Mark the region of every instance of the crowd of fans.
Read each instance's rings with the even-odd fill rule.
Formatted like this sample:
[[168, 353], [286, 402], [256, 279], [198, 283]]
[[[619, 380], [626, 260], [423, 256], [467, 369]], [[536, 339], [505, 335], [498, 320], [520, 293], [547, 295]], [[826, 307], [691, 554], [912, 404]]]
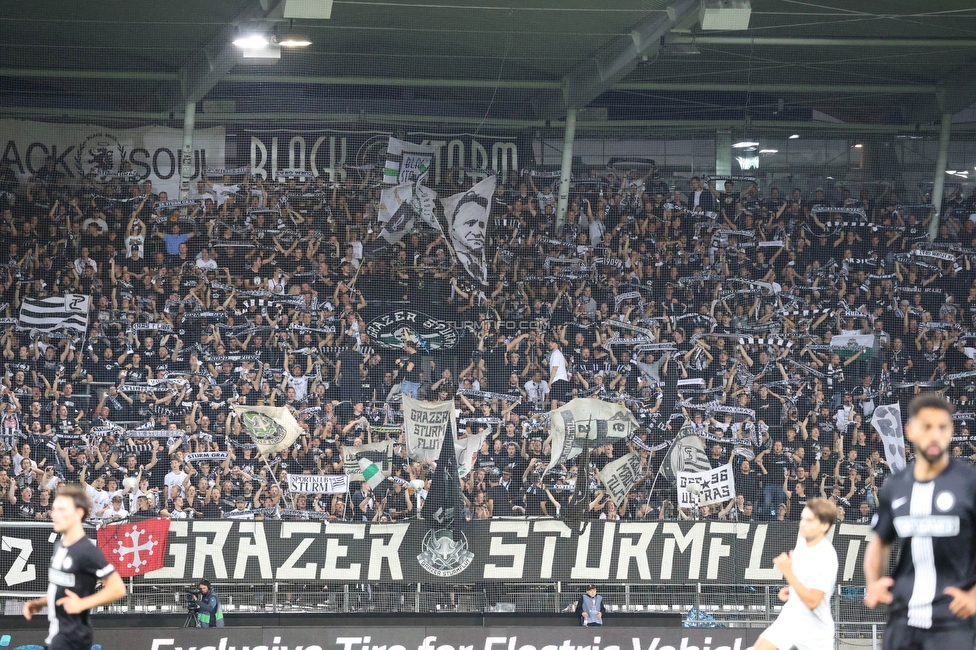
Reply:
[[[332, 521], [403, 521], [421, 510], [432, 467], [404, 457], [399, 394], [455, 401], [462, 433], [490, 432], [473, 470], [463, 481], [466, 519], [560, 515], [573, 499], [587, 499], [592, 519], [660, 519], [797, 520], [807, 498], [823, 495], [837, 502], [843, 520], [869, 522], [889, 468], [870, 414], [878, 405], [908, 400], [920, 390], [940, 390], [958, 407], [955, 456], [976, 454], [970, 430], [976, 371], [969, 344], [975, 315], [976, 200], [955, 192], [946, 200], [934, 243], [926, 238], [935, 210], [899, 197], [884, 184], [860, 192], [762, 188], [747, 179], [691, 179], [669, 188], [649, 167], [636, 171], [595, 170], [574, 185], [565, 222], [558, 224], [552, 175], [523, 173], [499, 180], [485, 237], [489, 284], [479, 287], [453, 260], [449, 242], [421, 223], [389, 253], [373, 257], [380, 187], [369, 179], [332, 185], [323, 178], [270, 180], [244, 174], [203, 179], [191, 191], [192, 207], [167, 205], [173, 198], [126, 173], [71, 179], [49, 162], [24, 184], [0, 162], [0, 232], [7, 255], [3, 287], [0, 486], [3, 519], [45, 520], [60, 482], [81, 482], [92, 496], [96, 521], [161, 515], [176, 518], [326, 518]], [[551, 448], [546, 413], [578, 395], [625, 403], [643, 426], [634, 436], [593, 449], [586, 467], [573, 460], [544, 475]], [[733, 462], [737, 497], [722, 505], [675, 509], [675, 485], [659, 471], [685, 418], [691, 421], [713, 467]], [[374, 490], [355, 480], [348, 494], [288, 494], [288, 473], [342, 474], [344, 448], [394, 438], [391, 480]], [[423, 341], [403, 334], [399, 350], [368, 338], [369, 319], [407, 304], [458, 330], [458, 343], [450, 349], [427, 349]], [[304, 431], [292, 449], [261, 459], [233, 413], [233, 404], [288, 406]], [[17, 323], [22, 300], [66, 293], [92, 296], [88, 332], [41, 332]], [[597, 470], [632, 450], [644, 460], [645, 477], [619, 506], [606, 496]], [[449, 181], [435, 188], [444, 197], [471, 185]], [[198, 452], [225, 452], [227, 459], [186, 460]]]

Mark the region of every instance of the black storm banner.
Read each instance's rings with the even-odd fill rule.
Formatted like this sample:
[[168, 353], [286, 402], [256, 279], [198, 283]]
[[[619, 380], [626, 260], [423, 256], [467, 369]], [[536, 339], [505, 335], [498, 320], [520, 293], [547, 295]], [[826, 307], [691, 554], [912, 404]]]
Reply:
[[[490, 581], [549, 581], [610, 583], [670, 583], [757, 584], [781, 582], [783, 576], [772, 566], [773, 557], [796, 546], [798, 530], [796, 523], [739, 524], [728, 522], [594, 522], [575, 535], [561, 520], [501, 520], [467, 523], [448, 536], [417, 522], [393, 524], [328, 523], [321, 521], [172, 520], [166, 546], [152, 551], [166, 553], [163, 568], [135, 578], [136, 583], [243, 580], [253, 583], [299, 581], [413, 583], [470, 583]], [[46, 575], [54, 541], [49, 525], [1, 526], [0, 593], [42, 593], [46, 588]], [[830, 530], [839, 560], [838, 584], [863, 585], [862, 558], [870, 531], [868, 526], [842, 523]], [[129, 562], [146, 548], [119, 549]]]

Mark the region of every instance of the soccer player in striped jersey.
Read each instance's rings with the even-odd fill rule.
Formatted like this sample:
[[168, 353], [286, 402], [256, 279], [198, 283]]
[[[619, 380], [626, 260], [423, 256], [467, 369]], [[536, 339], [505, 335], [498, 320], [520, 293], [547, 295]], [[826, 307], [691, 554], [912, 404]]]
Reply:
[[[953, 435], [953, 407], [940, 395], [928, 393], [917, 396], [910, 404], [906, 434], [915, 447], [915, 463], [889, 478], [881, 491], [878, 510], [873, 519], [874, 537], [866, 549], [864, 570], [867, 583], [865, 603], [871, 609], [881, 604], [889, 604], [889, 622], [884, 635], [884, 650], [940, 650], [974, 648], [976, 601], [976, 469], [949, 456], [948, 451]], [[900, 542], [900, 554], [893, 575], [886, 576], [891, 546], [896, 539]]]

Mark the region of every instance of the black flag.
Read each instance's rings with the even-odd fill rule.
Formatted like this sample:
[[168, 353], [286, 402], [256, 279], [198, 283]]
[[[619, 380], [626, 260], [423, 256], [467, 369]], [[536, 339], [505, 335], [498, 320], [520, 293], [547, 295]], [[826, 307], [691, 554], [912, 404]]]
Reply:
[[456, 519], [461, 518], [459, 523], [463, 523], [463, 500], [452, 431], [448, 426], [445, 440], [442, 446], [424, 505], [422, 513], [425, 520], [429, 521], [431, 526], [452, 527]]

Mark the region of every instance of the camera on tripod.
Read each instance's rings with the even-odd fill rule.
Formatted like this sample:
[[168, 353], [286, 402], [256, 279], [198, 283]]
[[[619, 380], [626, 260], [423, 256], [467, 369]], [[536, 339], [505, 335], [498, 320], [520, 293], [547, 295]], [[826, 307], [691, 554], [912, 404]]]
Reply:
[[204, 595], [197, 585], [184, 589], [184, 600], [188, 611], [195, 612], [200, 610], [199, 599]]

